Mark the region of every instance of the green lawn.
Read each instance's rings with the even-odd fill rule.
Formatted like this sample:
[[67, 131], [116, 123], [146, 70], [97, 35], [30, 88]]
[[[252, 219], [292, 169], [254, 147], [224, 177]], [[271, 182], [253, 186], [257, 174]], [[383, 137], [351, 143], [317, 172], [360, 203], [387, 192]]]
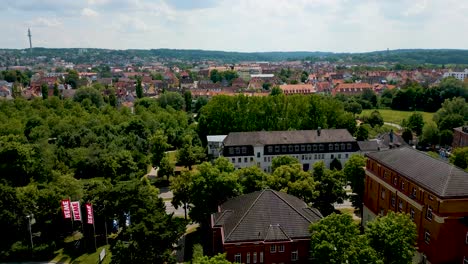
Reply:
[[109, 264], [111, 261], [111, 253], [109, 250], [109, 246], [102, 246], [95, 252], [90, 254], [86, 253], [82, 255], [75, 258], [73, 258], [70, 256], [64, 253], [63, 249], [61, 249], [55, 252], [58, 254], [55, 258], [51, 260], [51, 262], [67, 264], [73, 264], [77, 263], [84, 264], [95, 264], [99, 263], [99, 255], [101, 251], [105, 248], [106, 250], [106, 255], [102, 263], [105, 264]]
[[[401, 124], [402, 119], [408, 119], [410, 115], [414, 113], [413, 111], [403, 111], [384, 109], [378, 109], [378, 110], [382, 116], [385, 122], [395, 123], [396, 124]], [[432, 120], [434, 113], [416, 111], [422, 114], [425, 123], [432, 121]], [[363, 110], [360, 116], [365, 115], [369, 115], [376, 109], [365, 109], [367, 110]]]

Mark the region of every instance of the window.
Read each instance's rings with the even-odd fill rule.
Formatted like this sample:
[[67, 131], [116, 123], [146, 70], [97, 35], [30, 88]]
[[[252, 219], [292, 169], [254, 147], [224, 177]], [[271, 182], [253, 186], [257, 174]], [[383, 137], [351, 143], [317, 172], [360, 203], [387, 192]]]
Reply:
[[267, 162], [267, 157], [264, 157], [264, 162]]
[[413, 208], [411, 208], [410, 211], [410, 216], [411, 220], [414, 220], [415, 212]]
[[278, 252], [284, 252], [284, 245], [279, 245], [278, 248]]
[[310, 152], [311, 150], [311, 145], [307, 145], [307, 151]]
[[242, 159], [240, 158], [238, 158], [238, 163], [241, 163], [242, 161]]
[[346, 160], [349, 156], [349, 154], [345, 154], [345, 155]]
[[232, 158], [232, 163], [235, 163], [235, 158]]
[[346, 148], [346, 146], [343, 142], [341, 145], [341, 149], [343, 152]]
[[334, 159], [334, 155], [332, 153], [331, 155], [331, 159]]
[[296, 145], [294, 146], [295, 152], [298, 152], [300, 147], [299, 145]]
[[385, 199], [385, 189], [382, 189], [381, 192], [381, 199]]
[[276, 251], [276, 245], [271, 245], [270, 247], [270, 251], [271, 253], [275, 253]]
[[234, 262], [237, 263], [241, 263], [241, 253], [236, 253], [238, 254], [235, 254], [234, 258]]
[[338, 154], [338, 159], [341, 159], [341, 154]]
[[260, 158], [260, 152], [257, 152], [257, 158]]
[[321, 154], [321, 159], [325, 159], [325, 154]]
[[259, 259], [260, 263], [263, 263], [264, 259], [263, 261], [263, 252], [260, 252], [260, 261]]
[[430, 195], [428, 197], [430, 201], [431, 199], [431, 201], [435, 199], [432, 197], [434, 196]]
[[306, 148], [305, 145], [301, 145], [301, 151], [303, 151], [304, 152]]
[[232, 154], [230, 155], [234, 154], [234, 148], [229, 148], [229, 154]]
[[280, 150], [280, 147], [279, 146], [275, 146], [275, 151], [277, 154]]
[[317, 154], [315, 154], [314, 157], [314, 159], [317, 159]]
[[287, 146], [282, 146], [282, 151], [283, 153], [287, 151]]
[[290, 145], [288, 147], [289, 152], [293, 152], [293, 147], [294, 146]]
[[393, 183], [396, 187], [398, 181], [397, 177], [394, 177], [393, 179]]
[[301, 156], [301, 160], [305, 160], [304, 156], [305, 157], [306, 156], [302, 155]]
[[333, 144], [329, 144], [328, 149], [330, 150], [328, 151], [333, 151]]
[[249, 264], [250, 264], [250, 253], [249, 251], [246, 255], [246, 263]]
[[241, 148], [237, 147], [235, 149], [236, 154], [240, 154], [240, 149]]
[[403, 209], [403, 203], [400, 199], [399, 201], [399, 211], [401, 212]]
[[250, 162], [253, 162], [253, 157], [250, 157]]
[[351, 150], [352, 148], [352, 146], [349, 142], [347, 145], [347, 150]]
[[317, 151], [317, 145], [314, 144], [313, 147], [313, 151]]
[[257, 263], [257, 252], [254, 252], [253, 255], [253, 263]]
[[417, 191], [415, 187], [413, 187], [412, 190], [411, 196], [412, 198], [416, 198]]
[[291, 254], [291, 260], [293, 261], [297, 261], [298, 259], [298, 250], [294, 250], [296, 251], [292, 251]]
[[340, 148], [339, 144], [335, 144], [334, 147], [335, 150], [338, 151], [340, 150]]
[[396, 200], [395, 196], [396, 195], [392, 193], [391, 196], [391, 206], [394, 207], [395, 207]]
[[246, 147], [242, 147], [242, 154], [246, 154]]
[[405, 183], [403, 180], [401, 183], [401, 190], [403, 190], [404, 192], [405, 188]]
[[268, 152], [271, 153], [273, 152], [273, 147], [272, 146], [268, 146]]
[[319, 150], [322, 151], [324, 150], [324, 145], [322, 144], [319, 145]]
[[426, 218], [429, 220], [432, 220], [432, 207], [430, 206], [428, 206], [426, 214]]
[[426, 244], [429, 244], [430, 242], [430, 233], [427, 229], [424, 234], [424, 240]]
[[248, 162], [248, 158], [246, 156], [244, 159], [244, 163], [247, 163]]
[[383, 178], [386, 179], [389, 174], [387, 171], [384, 171]]

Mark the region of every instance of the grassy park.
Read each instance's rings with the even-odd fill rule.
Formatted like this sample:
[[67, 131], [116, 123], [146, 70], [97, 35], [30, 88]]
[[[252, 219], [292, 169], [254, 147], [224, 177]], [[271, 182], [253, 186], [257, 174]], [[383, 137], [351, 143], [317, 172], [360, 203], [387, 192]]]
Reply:
[[[401, 124], [402, 120], [404, 119], [408, 119], [410, 115], [414, 113], [413, 111], [402, 111], [386, 109], [376, 109], [379, 111], [383, 118], [385, 122], [393, 123], [397, 124]], [[432, 120], [434, 113], [415, 111], [421, 113], [423, 117], [425, 123], [432, 121]], [[370, 115], [375, 109], [365, 109], [367, 110], [363, 110], [360, 116], [366, 115]]]

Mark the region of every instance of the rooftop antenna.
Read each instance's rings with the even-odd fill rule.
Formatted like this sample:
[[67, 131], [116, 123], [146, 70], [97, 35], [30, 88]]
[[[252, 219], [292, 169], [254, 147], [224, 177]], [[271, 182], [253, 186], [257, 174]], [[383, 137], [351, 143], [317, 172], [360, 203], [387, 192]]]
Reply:
[[31, 32], [29, 27], [28, 29], [28, 35], [27, 35], [29, 39], [30, 49], [31, 54], [32, 52], [32, 43], [31, 36], [32, 38]]

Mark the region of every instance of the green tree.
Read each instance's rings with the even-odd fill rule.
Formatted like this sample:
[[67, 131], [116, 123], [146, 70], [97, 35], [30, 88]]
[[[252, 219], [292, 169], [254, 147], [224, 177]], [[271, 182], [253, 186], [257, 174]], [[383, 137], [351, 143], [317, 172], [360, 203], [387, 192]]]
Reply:
[[[163, 263], [167, 261], [174, 261], [172, 254], [176, 242], [185, 231], [185, 221], [175, 218], [171, 215], [166, 214], [164, 204], [161, 198], [158, 197], [158, 190], [152, 186], [146, 181], [133, 180], [119, 183], [110, 191], [108, 198], [109, 199], [108, 210], [113, 213], [116, 219], [121, 223], [122, 231], [118, 233], [114, 243], [111, 247], [113, 263]], [[129, 218], [129, 225], [126, 224]]]
[[191, 202], [191, 192], [193, 181], [193, 174], [189, 171], [184, 171], [178, 176], [170, 176], [170, 189], [173, 193], [173, 198], [171, 202], [176, 209], [181, 205], [184, 209], [184, 214], [186, 220], [187, 218], [187, 210], [189, 210], [189, 206]]
[[48, 97], [48, 92], [49, 88], [48, 88], [47, 84], [42, 84], [41, 87], [41, 91], [42, 97], [45, 101]]
[[158, 99], [158, 101], [159, 105], [163, 108], [167, 108], [169, 106], [176, 110], [182, 110], [184, 107], [184, 98], [179, 93], [175, 92], [168, 92], [161, 94]]
[[274, 171], [279, 167], [284, 165], [288, 165], [299, 164], [299, 160], [291, 156], [285, 155], [282, 156], [278, 156], [273, 158], [272, 161], [272, 171]]
[[100, 92], [97, 90], [91, 87], [83, 87], [78, 89], [75, 93], [72, 99], [76, 102], [83, 103], [87, 98], [94, 106], [99, 107], [104, 104], [103, 103], [103, 98]]
[[238, 182], [238, 178], [234, 173], [234, 166], [225, 158], [221, 157], [216, 159], [213, 166], [211, 163], [205, 162], [198, 166], [196, 171], [193, 175], [190, 193], [191, 193], [191, 202], [193, 206], [189, 213], [191, 219], [201, 224], [203, 228], [207, 228], [209, 219], [211, 214], [217, 211], [218, 206], [227, 200], [228, 198], [236, 196], [240, 194], [241, 187]]
[[227, 260], [226, 259], [226, 255], [225, 253], [223, 254], [218, 254], [212, 257], [204, 256], [200, 257], [193, 261], [193, 264], [230, 264], [232, 263]]
[[143, 98], [143, 90], [142, 85], [141, 78], [137, 78], [136, 91], [137, 98]]
[[361, 104], [358, 103], [354, 101], [353, 101], [346, 104], [345, 105], [345, 111], [352, 113], [354, 115], [363, 113], [362, 112], [362, 108]]
[[347, 182], [349, 182], [350, 185], [354, 194], [350, 195], [350, 199], [354, 207], [362, 212], [364, 192], [365, 188], [365, 172], [364, 168], [366, 164], [366, 158], [358, 154], [353, 154], [348, 160], [345, 164], [343, 171]]
[[151, 162], [153, 167], [158, 167], [160, 164], [165, 155], [165, 151], [171, 146], [167, 143], [168, 139], [167, 137], [162, 130], [158, 130], [149, 138], [150, 146], [151, 158]]
[[374, 110], [367, 119], [366, 122], [367, 123], [371, 126], [374, 127], [378, 126], [382, 126], [384, 123], [384, 121], [379, 111], [375, 110]]
[[342, 169], [342, 165], [340, 161], [336, 158], [334, 158], [330, 164], [330, 169], [333, 170], [340, 170]]
[[362, 124], [358, 126], [357, 130], [354, 135], [358, 141], [364, 141], [368, 139], [369, 135], [369, 130], [371, 129], [368, 124]]
[[419, 136], [420, 135], [422, 134], [422, 130], [424, 125], [424, 122], [422, 114], [418, 112], [415, 112], [409, 117], [407, 123], [407, 127]]
[[422, 143], [434, 145], [439, 143], [439, 130], [436, 125], [432, 122], [428, 123], [427, 123], [424, 125], [421, 137], [421, 141]]
[[57, 97], [59, 97], [60, 93], [58, 88], [58, 84], [56, 81], [54, 84], [53, 95]]
[[73, 89], [77, 89], [79, 85], [79, 73], [75, 70], [68, 70], [65, 79], [65, 83], [71, 85]]
[[462, 126], [464, 122], [468, 121], [468, 105], [464, 98], [457, 97], [459, 98], [447, 99], [442, 103], [442, 107], [435, 113], [433, 118], [437, 125], [438, 125], [439, 129], [443, 130], [447, 129], [451, 130], [455, 127]]
[[205, 97], [199, 97], [196, 101], [195, 106], [195, 110], [194, 108], [195, 113], [199, 113], [201, 108], [207, 104], [208, 103], [208, 99]]
[[190, 113], [192, 109], [192, 93], [188, 90], [184, 92], [185, 108], [186, 112]]
[[183, 140], [183, 144], [182, 144], [181, 148], [178, 149], [176, 157], [177, 157], [177, 163], [188, 168], [190, 171], [192, 168], [192, 166], [196, 164], [202, 162], [205, 157], [205, 150], [200, 146], [195, 145], [194, 146], [192, 137], [190, 135], [186, 135]]
[[468, 170], [468, 147], [461, 147], [463, 148], [458, 148], [454, 149], [451, 156], [450, 157], [450, 162], [456, 166], [466, 170], [467, 168]]
[[413, 135], [411, 130], [409, 129], [405, 129], [402, 134], [402, 137], [406, 143], [409, 143], [412, 139], [413, 141]]
[[313, 175], [314, 179], [318, 182], [317, 190], [319, 191], [319, 195], [314, 202], [314, 206], [318, 208], [323, 215], [328, 215], [334, 212], [334, 203], [342, 203], [346, 196], [346, 192], [344, 189], [345, 184], [345, 180], [343, 171], [331, 170], [327, 169], [323, 161], [319, 161], [314, 164], [313, 169]]
[[407, 214], [402, 214], [390, 212], [384, 217], [378, 217], [373, 221], [369, 222], [366, 227], [365, 234], [368, 237], [370, 245], [376, 250], [379, 256], [383, 259], [384, 263], [395, 264], [407, 263], [410, 264], [414, 255], [416, 248], [417, 230], [416, 225]]
[[234, 172], [236, 173], [243, 190], [242, 192], [245, 193], [250, 193], [252, 192], [261, 190], [265, 188], [267, 183], [266, 184], [267, 178], [267, 174], [257, 166], [252, 166], [250, 167], [242, 168]]
[[352, 263], [372, 264], [379, 263], [383, 263], [379, 258], [375, 250], [370, 246], [366, 237], [359, 234], [359, 228], [350, 215], [346, 214], [340, 215], [336, 214], [332, 214], [315, 223], [310, 226], [311, 240], [311, 258], [317, 263], [329, 263], [333, 264]]
[[163, 155], [165, 156], [161, 159], [160, 165], [159, 163], [158, 177], [167, 177], [167, 179], [174, 175], [174, 170], [175, 168], [173, 164], [171, 164], [169, 159], [167, 155]]
[[440, 136], [439, 134], [440, 140], [440, 145], [445, 146], [451, 146], [453, 141], [453, 134], [452, 130], [445, 129], [445, 130], [440, 131]]
[[283, 91], [279, 88], [281, 87], [275, 86], [271, 89], [270, 95], [273, 96], [282, 95], [283, 93]]

